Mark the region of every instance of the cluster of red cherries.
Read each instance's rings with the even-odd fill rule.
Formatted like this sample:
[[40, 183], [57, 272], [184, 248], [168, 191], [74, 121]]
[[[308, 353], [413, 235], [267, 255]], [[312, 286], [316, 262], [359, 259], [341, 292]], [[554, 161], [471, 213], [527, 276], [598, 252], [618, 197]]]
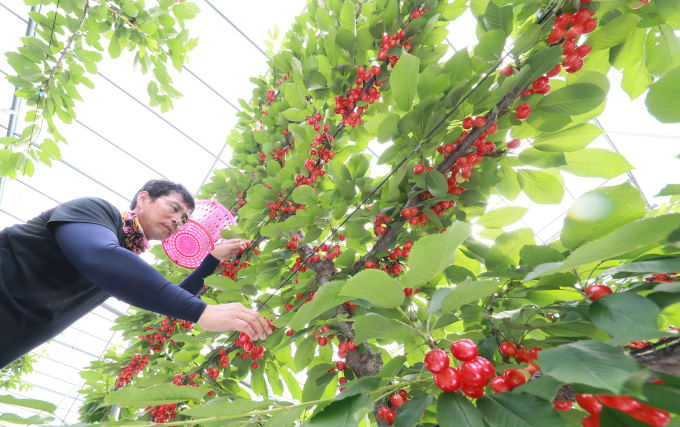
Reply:
[[176, 374], [172, 383], [174, 385], [182, 386], [185, 385], [185, 381], [188, 379], [191, 380], [187, 385], [195, 387], [199, 387], [198, 386], [194, 380], [196, 376], [196, 373], [192, 373], [188, 375], [184, 379], [181, 374]]
[[[237, 352], [235, 357], [241, 357], [242, 360], [246, 360], [249, 356], [252, 361], [264, 358], [264, 347], [255, 345], [247, 334], [242, 331], [234, 343], [243, 349], [244, 353]], [[274, 318], [270, 319], [265, 319], [273, 331], [276, 327], [270, 324], [270, 322], [274, 321]], [[257, 362], [253, 362], [251, 367], [254, 370], [260, 366]]]
[[374, 234], [376, 236], [385, 234], [387, 231], [387, 227], [383, 225], [383, 223], [388, 224], [391, 222], [391, 219], [385, 214], [379, 211], [374, 222]]
[[[182, 327], [188, 330], [193, 330], [193, 323], [191, 322], [175, 319], [170, 323], [167, 316], [162, 319], [162, 326], [157, 330], [159, 331], [146, 335], [144, 335], [137, 337], [141, 340], [146, 340], [153, 345], [149, 348], [154, 351], [161, 351], [163, 345], [167, 342], [171, 342], [176, 347], [176, 343], [169, 337], [175, 332], [178, 331], [176, 327], [178, 323]], [[146, 330], [149, 331], [154, 331], [153, 327], [147, 325]], [[156, 346], [152, 344], [157, 343]]]
[[478, 398], [484, 394], [484, 388], [495, 375], [495, 367], [490, 361], [482, 357], [478, 357], [478, 347], [474, 342], [468, 339], [462, 339], [452, 343], [450, 348], [453, 357], [463, 363], [456, 368], [450, 367], [450, 359], [446, 352], [440, 349], [435, 349], [427, 353], [424, 360], [425, 368], [433, 374], [435, 384], [442, 390], [446, 392], [452, 392], [460, 389], [467, 397]]
[[270, 209], [269, 218], [277, 218], [279, 213], [287, 213], [291, 212], [294, 214], [296, 214], [298, 210], [305, 210], [305, 206], [301, 204], [295, 204], [294, 202], [285, 200], [284, 194], [286, 189], [282, 189], [281, 192], [278, 192], [279, 200], [276, 202], [265, 202], [266, 206]]
[[[218, 265], [224, 268], [224, 271], [220, 275], [223, 276], [228, 277], [236, 282], [236, 276], [238, 272], [242, 269], [251, 267], [248, 262], [241, 262], [241, 258], [237, 258], [232, 261], [221, 261]], [[238, 255], [241, 255], [248, 248], [252, 247], [252, 242], [248, 241], [245, 246], [241, 245], [239, 249]], [[259, 255], [260, 251], [255, 247], [254, 252], [255, 255]]]
[[146, 407], [147, 410], [151, 409], [150, 418], [156, 423], [165, 423], [171, 420], [175, 420], [177, 413], [176, 414], [177, 407], [177, 403], [170, 404], [160, 405], [154, 408], [151, 406]]
[[[290, 72], [286, 73], [282, 76], [282, 78], [277, 79], [276, 85], [280, 85], [284, 82], [283, 81], [287, 80], [290, 75]], [[273, 102], [272, 100], [271, 102]], [[268, 97], [269, 99], [269, 96]]]
[[[120, 388], [129, 383], [134, 375], [142, 371], [148, 364], [149, 354], [144, 355], [146, 356], [141, 357], [138, 355], [133, 356], [131, 361], [118, 376], [117, 385]], [[121, 366], [120, 369], [123, 369]]]
[[553, 29], [548, 36], [547, 41], [550, 45], [557, 43], [564, 38], [567, 38], [563, 45], [563, 54], [566, 55], [562, 63], [567, 73], [573, 73], [581, 69], [584, 64], [583, 58], [589, 55], [592, 49], [589, 45], [576, 46], [576, 41], [581, 35], [590, 33], [597, 27], [598, 23], [596, 19], [591, 17], [595, 14], [584, 7], [573, 14], [569, 13], [563, 13], [555, 20]]
[[513, 357], [519, 362], [527, 363], [528, 367], [521, 369], [513, 369], [505, 370], [502, 375], [495, 378], [491, 381], [491, 386], [495, 393], [501, 393], [511, 391], [515, 388], [525, 383], [531, 375], [537, 372], [541, 368], [533, 362], [538, 358], [538, 352], [543, 349], [535, 346], [528, 351], [520, 346], [519, 350], [516, 345], [509, 342], [505, 342], [500, 345], [500, 350], [502, 354], [509, 357]]
[[[399, 408], [405, 403], [409, 400], [407, 392], [403, 389], [399, 389], [397, 393], [391, 396], [390, 401], [394, 407]], [[386, 406], [379, 408], [379, 417], [386, 421], [391, 425], [393, 424], [393, 421], [396, 415], [392, 409]]]
[[[345, 126], [351, 126], [355, 129], [362, 121], [362, 114], [369, 109], [370, 105], [377, 101], [382, 96], [376, 87], [371, 87], [365, 94], [363, 84], [374, 75], [376, 76], [380, 74], [381, 70], [380, 66], [376, 65], [369, 68], [359, 67], [357, 70], [357, 76], [356, 81], [357, 87], [350, 89], [346, 98], [339, 95], [335, 97], [335, 113], [343, 116], [341, 124]], [[369, 103], [364, 106], [356, 106], [357, 101], [365, 101]], [[381, 83], [375, 82], [377, 87], [381, 86]]]
[[[391, 273], [396, 276], [403, 272], [403, 268], [397, 259], [400, 257], [408, 258], [410, 256], [410, 252], [413, 245], [413, 241], [405, 241], [403, 249], [398, 246], [392, 250], [386, 249], [388, 255], [382, 259], [378, 260], [375, 262], [371, 260], [366, 261], [365, 266], [366, 269], [378, 269], [386, 273]], [[413, 294], [413, 289], [409, 288], [405, 288], [405, 294], [407, 289], [411, 289], [410, 293]], [[379, 222], [379, 219], [375, 220]], [[406, 295], [409, 297], [412, 295]]]
[[649, 277], [643, 279], [644, 281], [651, 282], [661, 282], [672, 283], [679, 279], [680, 279], [680, 276], [678, 272], [672, 272], [667, 274], [659, 273], [654, 273]]
[[600, 427], [599, 416], [603, 405], [611, 407], [628, 414], [638, 420], [656, 427], [662, 427], [667, 425], [671, 420], [670, 414], [666, 411], [644, 404], [629, 396], [603, 395], [581, 394], [576, 394], [576, 401], [580, 407], [591, 415], [582, 419], [582, 423], [584, 427]]

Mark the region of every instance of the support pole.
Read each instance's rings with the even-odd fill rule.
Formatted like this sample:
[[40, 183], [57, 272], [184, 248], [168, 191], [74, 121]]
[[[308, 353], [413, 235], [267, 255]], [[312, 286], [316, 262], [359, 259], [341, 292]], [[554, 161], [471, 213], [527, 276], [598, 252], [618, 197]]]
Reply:
[[[21, 107], [22, 99], [14, 94], [11, 108], [12, 112], [8, 124], [6, 136], [10, 137], [14, 136], [16, 129]], [[25, 36], [34, 36], [36, 25], [35, 21], [29, 16]], [[0, 205], [1, 205], [7, 178], [6, 176], [0, 177]], [[42, 4], [35, 6], [30, 7], [32, 12], [40, 12]]]

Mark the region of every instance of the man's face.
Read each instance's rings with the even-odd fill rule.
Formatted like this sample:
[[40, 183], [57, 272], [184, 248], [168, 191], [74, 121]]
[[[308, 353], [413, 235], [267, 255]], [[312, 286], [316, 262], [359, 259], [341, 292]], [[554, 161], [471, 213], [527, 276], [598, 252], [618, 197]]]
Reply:
[[182, 226], [182, 217], [191, 215], [191, 211], [181, 195], [179, 193], [173, 192], [167, 195], [161, 196], [152, 202], [151, 197], [145, 190], [139, 194], [137, 198], [137, 204], [134, 211], [137, 215], [146, 236], [147, 240], [162, 240], [166, 239], [178, 231]]

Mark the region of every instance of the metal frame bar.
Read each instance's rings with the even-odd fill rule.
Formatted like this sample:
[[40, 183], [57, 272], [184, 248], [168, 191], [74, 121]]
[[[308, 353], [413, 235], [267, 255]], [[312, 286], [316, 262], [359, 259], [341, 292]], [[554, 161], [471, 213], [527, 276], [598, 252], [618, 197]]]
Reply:
[[247, 40], [259, 51], [269, 60], [270, 59], [263, 50], [246, 35], [218, 9], [208, 0], [204, 0], [207, 4], [225, 20], [235, 29]]

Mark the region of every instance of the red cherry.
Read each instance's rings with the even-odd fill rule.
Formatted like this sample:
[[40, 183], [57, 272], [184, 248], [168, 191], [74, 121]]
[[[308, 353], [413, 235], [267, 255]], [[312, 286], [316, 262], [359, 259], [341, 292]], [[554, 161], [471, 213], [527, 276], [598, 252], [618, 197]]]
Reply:
[[443, 350], [439, 349], [435, 349], [426, 354], [424, 359], [424, 363], [427, 370], [435, 374], [441, 372], [450, 366], [450, 360], [447, 354]]
[[346, 238], [345, 234], [340, 234], [339, 236], [339, 240], [342, 241], [344, 241]]
[[224, 356], [226, 354], [226, 350], [224, 349], [220, 349], [218, 352], [218, 353], [220, 356]]
[[259, 365], [258, 362], [253, 362], [251, 366], [252, 369], [254, 370], [258, 369]]
[[630, 414], [633, 417], [639, 420], [656, 427], [661, 427], [665, 426], [670, 422], [671, 418], [669, 412], [646, 405], [642, 403], [642, 407], [638, 410]]
[[463, 383], [461, 387], [461, 391], [466, 395], [471, 398], [475, 398], [474, 399], [482, 397], [484, 393], [484, 387], [473, 387], [466, 385], [468, 384]]
[[547, 38], [547, 40], [548, 44], [552, 45], [558, 42], [565, 36], [566, 32], [567, 31], [563, 28], [554, 28], [549, 34]]
[[642, 407], [642, 404], [635, 399], [631, 397], [627, 396], [618, 396], [600, 395], [596, 395], [596, 398], [603, 404], [614, 408], [621, 411], [629, 414], [638, 410]]
[[553, 87], [549, 84], [540, 90], [537, 90], [536, 93], [542, 94], [544, 95], [550, 92], [552, 88]]
[[389, 408], [387, 407], [380, 407], [379, 410], [379, 415], [382, 419], [386, 419], [387, 414], [389, 410]]
[[521, 104], [520, 107], [524, 105], [528, 106], [528, 108], [524, 108], [520, 110], [518, 106], [518, 108], [516, 114], [516, 118], [519, 120], [524, 120], [528, 118], [531, 113], [531, 109], [530, 105], [525, 103], [526, 104]]
[[404, 208], [406, 209], [402, 209], [401, 214], [402, 217], [407, 218], [411, 216], [411, 212], [409, 208]]
[[602, 407], [602, 405], [593, 394], [576, 394], [576, 401], [582, 409], [591, 414], [600, 414]]
[[290, 337], [294, 335], [294, 330], [288, 330], [287, 332], [286, 330], [286, 334], [289, 338]]
[[412, 15], [412, 19], [418, 19], [421, 15], [421, 11], [417, 9], [418, 10], [413, 11]]
[[404, 399], [398, 394], [396, 394], [391, 397], [391, 402], [394, 407], [399, 408], [404, 404]]
[[501, 72], [499, 73], [502, 75], [504, 74], [509, 77], [510, 76], [513, 74], [514, 70], [515, 69], [511, 66], [506, 66], [508, 67], [503, 68]]
[[533, 89], [537, 91], [542, 89], [549, 84], [549, 78], [545, 76], [542, 76], [535, 80], [532, 85]]
[[[434, 381], [437, 386], [442, 390], [446, 392], [452, 392], [460, 388], [462, 380], [461, 381], [461, 376], [458, 371], [451, 367], [447, 367], [440, 371], [441, 372], [434, 373]], [[433, 352], [427, 353], [429, 354]]]
[[501, 376], [494, 378], [491, 382], [491, 386], [495, 393], [502, 393], [512, 391], [513, 387], [509, 382], [505, 376]]
[[574, 14], [571, 19], [571, 24], [574, 25], [581, 24], [591, 17], [591, 12], [587, 9], [584, 8], [579, 10], [575, 13]]
[[573, 403], [570, 401], [555, 401], [553, 402], [555, 410], [559, 410], [566, 411], [571, 410], [573, 407]]
[[481, 116], [479, 116], [474, 119], [474, 125], [478, 127], [481, 127], [485, 125], [486, 123], [486, 118]]
[[540, 366], [537, 365], [531, 362], [528, 363], [529, 367], [525, 368], [529, 373], [533, 375], [535, 373], [540, 370]]
[[[515, 344], [509, 342], [505, 342], [500, 345], [500, 349], [501, 353], [505, 355], [510, 357], [514, 357], [517, 353], [517, 348]], [[508, 143], [508, 147], [511, 148], [510, 145]], [[512, 147], [512, 148], [516, 148], [517, 147]], [[515, 141], [517, 140], [512, 140]]]
[[413, 170], [415, 174], [419, 174], [423, 172], [425, 168], [425, 166], [421, 163], [417, 163], [419, 164], [416, 164]]
[[587, 417], [581, 419], [583, 426], [584, 427], [600, 427], [599, 418], [599, 414], [593, 414]]
[[476, 344], [472, 341], [468, 339], [462, 339], [456, 341], [452, 343], [450, 349], [453, 356], [457, 359], [461, 361], [469, 361], [477, 357], [478, 353], [478, 348]]
[[517, 139], [513, 139], [507, 143], [507, 147], [510, 149], [514, 149], [520, 146], [521, 142], [521, 140]]
[[327, 345], [328, 341], [329, 340], [325, 337], [320, 337], [318, 340], [318, 342], [319, 346], [323, 346]]
[[546, 77], [553, 78], [551, 77], [555, 77], [560, 74], [561, 69], [561, 65], [559, 64], [557, 64], [552, 70], [547, 73], [546, 72]]
[[470, 386], [475, 387], [482, 387], [486, 385], [488, 381], [487, 373], [483, 365], [475, 361], [467, 361], [462, 364], [460, 370], [461, 378], [464, 383]]
[[346, 363], [343, 361], [337, 361], [336, 364], [336, 368], [339, 370], [344, 370], [346, 367]]
[[471, 129], [474, 123], [474, 120], [470, 117], [468, 117], [463, 120], [463, 124], [462, 125], [464, 129]]
[[589, 45], [585, 45], [585, 44], [576, 48], [575, 53], [579, 55], [580, 58], [584, 58], [588, 56], [591, 52], [593, 48]]
[[574, 40], [581, 36], [583, 33], [583, 25], [581, 24], [580, 24], [572, 26], [566, 33], [565, 36], [568, 40]]
[[588, 286], [585, 290], [586, 295], [590, 295], [587, 297], [592, 301], [609, 294], [613, 292], [608, 286], [600, 284], [596, 284], [594, 285]]
[[578, 62], [573, 66], [565, 69], [566, 72], [569, 73], [574, 73], [578, 71], [584, 66], [584, 60], [579, 58]]
[[532, 361], [533, 360], [530, 355], [529, 352], [524, 349], [520, 349], [520, 351], [519, 349], [516, 356], [515, 356], [517, 360], [521, 362], [528, 363]]
[[538, 352], [542, 351], [542, 348], [538, 347], [532, 347], [529, 353], [529, 357], [530, 356], [532, 360], [536, 360], [538, 357]]
[[390, 425], [392, 425], [394, 421], [394, 417], [397, 415], [391, 410], [388, 410], [385, 419]]
[[524, 376], [519, 370], [515, 369], [508, 369], [510, 370], [505, 370], [503, 375], [507, 378], [509, 383], [514, 387], [518, 387], [526, 382], [526, 380]]
[[570, 13], [564, 13], [557, 17], [554, 23], [554, 27], [557, 28], [562, 28], [564, 29], [571, 21], [573, 15]]
[[649, 0], [638, 0], [642, 3], [641, 5], [637, 7], [633, 7], [632, 9], [635, 10], [639, 9], [646, 5], [647, 4]]
[[593, 31], [598, 25], [598, 23], [596, 19], [592, 18], [586, 20], [583, 24], [583, 34], [587, 34]]

